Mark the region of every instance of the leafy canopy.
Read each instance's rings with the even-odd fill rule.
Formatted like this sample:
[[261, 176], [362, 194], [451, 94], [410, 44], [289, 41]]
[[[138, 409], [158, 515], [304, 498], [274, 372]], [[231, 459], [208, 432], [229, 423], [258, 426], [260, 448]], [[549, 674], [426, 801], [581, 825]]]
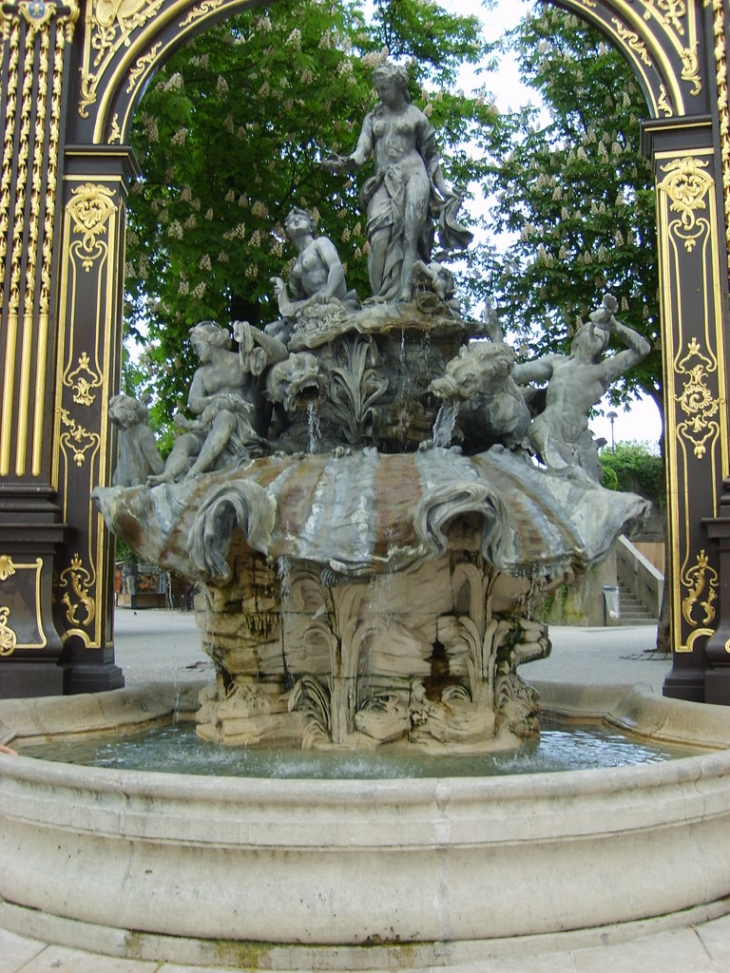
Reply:
[[611, 392], [616, 405], [640, 391], [653, 397], [661, 409], [661, 368], [654, 189], [649, 163], [640, 153], [640, 121], [649, 114], [641, 92], [622, 57], [606, 44], [599, 32], [558, 8], [541, 6], [521, 21], [507, 40], [517, 56], [522, 78], [540, 94], [544, 108], [530, 106], [500, 115], [495, 124], [481, 129], [477, 138], [484, 157], [483, 192], [490, 205], [487, 229], [499, 242], [482, 248], [472, 256], [472, 284], [474, 292], [493, 301], [505, 328], [515, 336], [526, 357], [567, 350], [573, 334], [607, 291], [620, 301], [620, 320], [648, 338], [654, 350]]

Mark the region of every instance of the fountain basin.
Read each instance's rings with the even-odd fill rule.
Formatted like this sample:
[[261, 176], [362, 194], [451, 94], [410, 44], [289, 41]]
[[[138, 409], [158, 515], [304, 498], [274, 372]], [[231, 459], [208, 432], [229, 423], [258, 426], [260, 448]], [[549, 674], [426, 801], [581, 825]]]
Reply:
[[[661, 764], [505, 778], [362, 781], [320, 781], [204, 778], [68, 766], [21, 757], [0, 756], [0, 897], [0, 921], [21, 933], [39, 935], [39, 922], [46, 917], [46, 937], [124, 955], [161, 954], [178, 961], [190, 956], [189, 939], [206, 941], [220, 964], [223, 946], [209, 941], [248, 944], [256, 957], [245, 964], [274, 968], [280, 945], [288, 944], [288, 967], [328, 968], [335, 946], [340, 966], [431, 965], [487, 954], [491, 941], [582, 930], [658, 917], [722, 913], [730, 890], [730, 753], [724, 750]], [[545, 682], [539, 686], [545, 707], [569, 715], [602, 717], [654, 740], [719, 747], [730, 744], [730, 715], [724, 709], [663, 699], [629, 686], [588, 690]], [[123, 715], [136, 725], [172, 711], [174, 686], [156, 690], [123, 690], [97, 697], [18, 701], [0, 704], [2, 740], [20, 742], [83, 728], [83, 710], [110, 707], [109, 727]], [[388, 958], [374, 958], [372, 945], [383, 944]]]

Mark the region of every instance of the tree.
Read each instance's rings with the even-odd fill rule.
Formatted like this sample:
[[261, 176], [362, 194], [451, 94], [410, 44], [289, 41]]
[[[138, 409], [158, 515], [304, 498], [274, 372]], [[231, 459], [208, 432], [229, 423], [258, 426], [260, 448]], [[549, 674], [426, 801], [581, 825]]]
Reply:
[[524, 80], [540, 94], [544, 107], [529, 106], [500, 116], [496, 123], [480, 132], [479, 142], [485, 155], [483, 192], [490, 203], [488, 231], [507, 246], [485, 246], [472, 259], [473, 292], [492, 299], [507, 330], [515, 333], [526, 357], [566, 350], [575, 331], [607, 291], [620, 301], [620, 320], [648, 338], [654, 350], [611, 391], [616, 405], [640, 391], [651, 396], [662, 410], [655, 199], [649, 163], [640, 153], [640, 121], [648, 112], [639, 88], [619, 53], [607, 46], [598, 31], [559, 9], [541, 7], [518, 25], [510, 37]]
[[[157, 427], [183, 398], [195, 365], [186, 339], [189, 327], [207, 317], [226, 323], [239, 318], [262, 325], [278, 316], [269, 277], [281, 274], [293, 253], [282, 230], [283, 219], [293, 204], [310, 210], [321, 232], [335, 241], [347, 271], [348, 285], [367, 295], [367, 245], [355, 182], [327, 174], [320, 164], [325, 153], [353, 148], [364, 116], [373, 103], [371, 71], [389, 53], [413, 60], [411, 97], [432, 117], [447, 148], [458, 146], [474, 125], [487, 123], [492, 109], [480, 98], [469, 98], [451, 90], [459, 63], [483, 59], [486, 51], [476, 17], [454, 17], [430, 0], [385, 0], [377, 5], [371, 23], [347, 0], [306, 3], [306, 17], [301, 2], [282, 0], [270, 8], [254, 8], [204, 34], [169, 60], [145, 96], [136, 117], [132, 138], [144, 175], [132, 188], [129, 206], [127, 285], [127, 321], [130, 332], [147, 345], [141, 366], [156, 394], [151, 415]], [[464, 181], [469, 175], [468, 157], [459, 149], [444, 167], [448, 178]], [[146, 382], [139, 372], [129, 379], [138, 387]]]

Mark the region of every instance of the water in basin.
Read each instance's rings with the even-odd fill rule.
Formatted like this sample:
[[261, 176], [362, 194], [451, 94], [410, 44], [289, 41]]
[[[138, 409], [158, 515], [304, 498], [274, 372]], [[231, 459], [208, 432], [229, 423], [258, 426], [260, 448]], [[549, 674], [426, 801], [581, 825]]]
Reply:
[[420, 754], [394, 746], [370, 752], [330, 751], [249, 747], [226, 748], [198, 739], [193, 723], [184, 722], [162, 725], [141, 732], [120, 736], [57, 742], [23, 748], [22, 755], [63, 762], [105, 768], [188, 774], [245, 777], [325, 779], [375, 779], [453, 777], [479, 777], [600, 768], [661, 762], [697, 753], [686, 748], [658, 745], [631, 738], [603, 725], [570, 723], [544, 717], [540, 737], [526, 743], [518, 750], [490, 754], [437, 756]]

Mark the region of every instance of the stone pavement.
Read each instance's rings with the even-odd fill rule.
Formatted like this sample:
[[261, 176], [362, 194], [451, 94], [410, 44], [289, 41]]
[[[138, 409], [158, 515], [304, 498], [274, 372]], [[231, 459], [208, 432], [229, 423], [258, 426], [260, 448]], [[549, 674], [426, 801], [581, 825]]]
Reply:
[[[730, 969], [730, 915], [704, 922], [688, 917], [686, 926], [671, 928], [659, 921], [640, 924], [635, 928], [609, 927], [593, 934], [568, 934], [568, 938], [550, 937], [532, 950], [526, 941], [501, 943], [494, 955], [474, 964], [447, 967], [445, 973], [606, 973], [728, 973]], [[628, 627], [579, 629], [562, 627], [550, 629], [553, 648], [551, 658], [527, 665], [521, 672], [529, 678], [586, 684], [647, 683], [658, 693], [672, 662], [654, 651], [655, 629], [649, 625]], [[117, 663], [123, 668], [128, 686], [154, 679], [197, 680], [213, 669], [200, 647], [194, 614], [165, 611], [118, 609], [115, 621]], [[0, 973], [201, 973], [202, 968], [171, 963], [114, 958], [41, 942], [0, 929]], [[206, 973], [219, 973], [207, 966]]]

